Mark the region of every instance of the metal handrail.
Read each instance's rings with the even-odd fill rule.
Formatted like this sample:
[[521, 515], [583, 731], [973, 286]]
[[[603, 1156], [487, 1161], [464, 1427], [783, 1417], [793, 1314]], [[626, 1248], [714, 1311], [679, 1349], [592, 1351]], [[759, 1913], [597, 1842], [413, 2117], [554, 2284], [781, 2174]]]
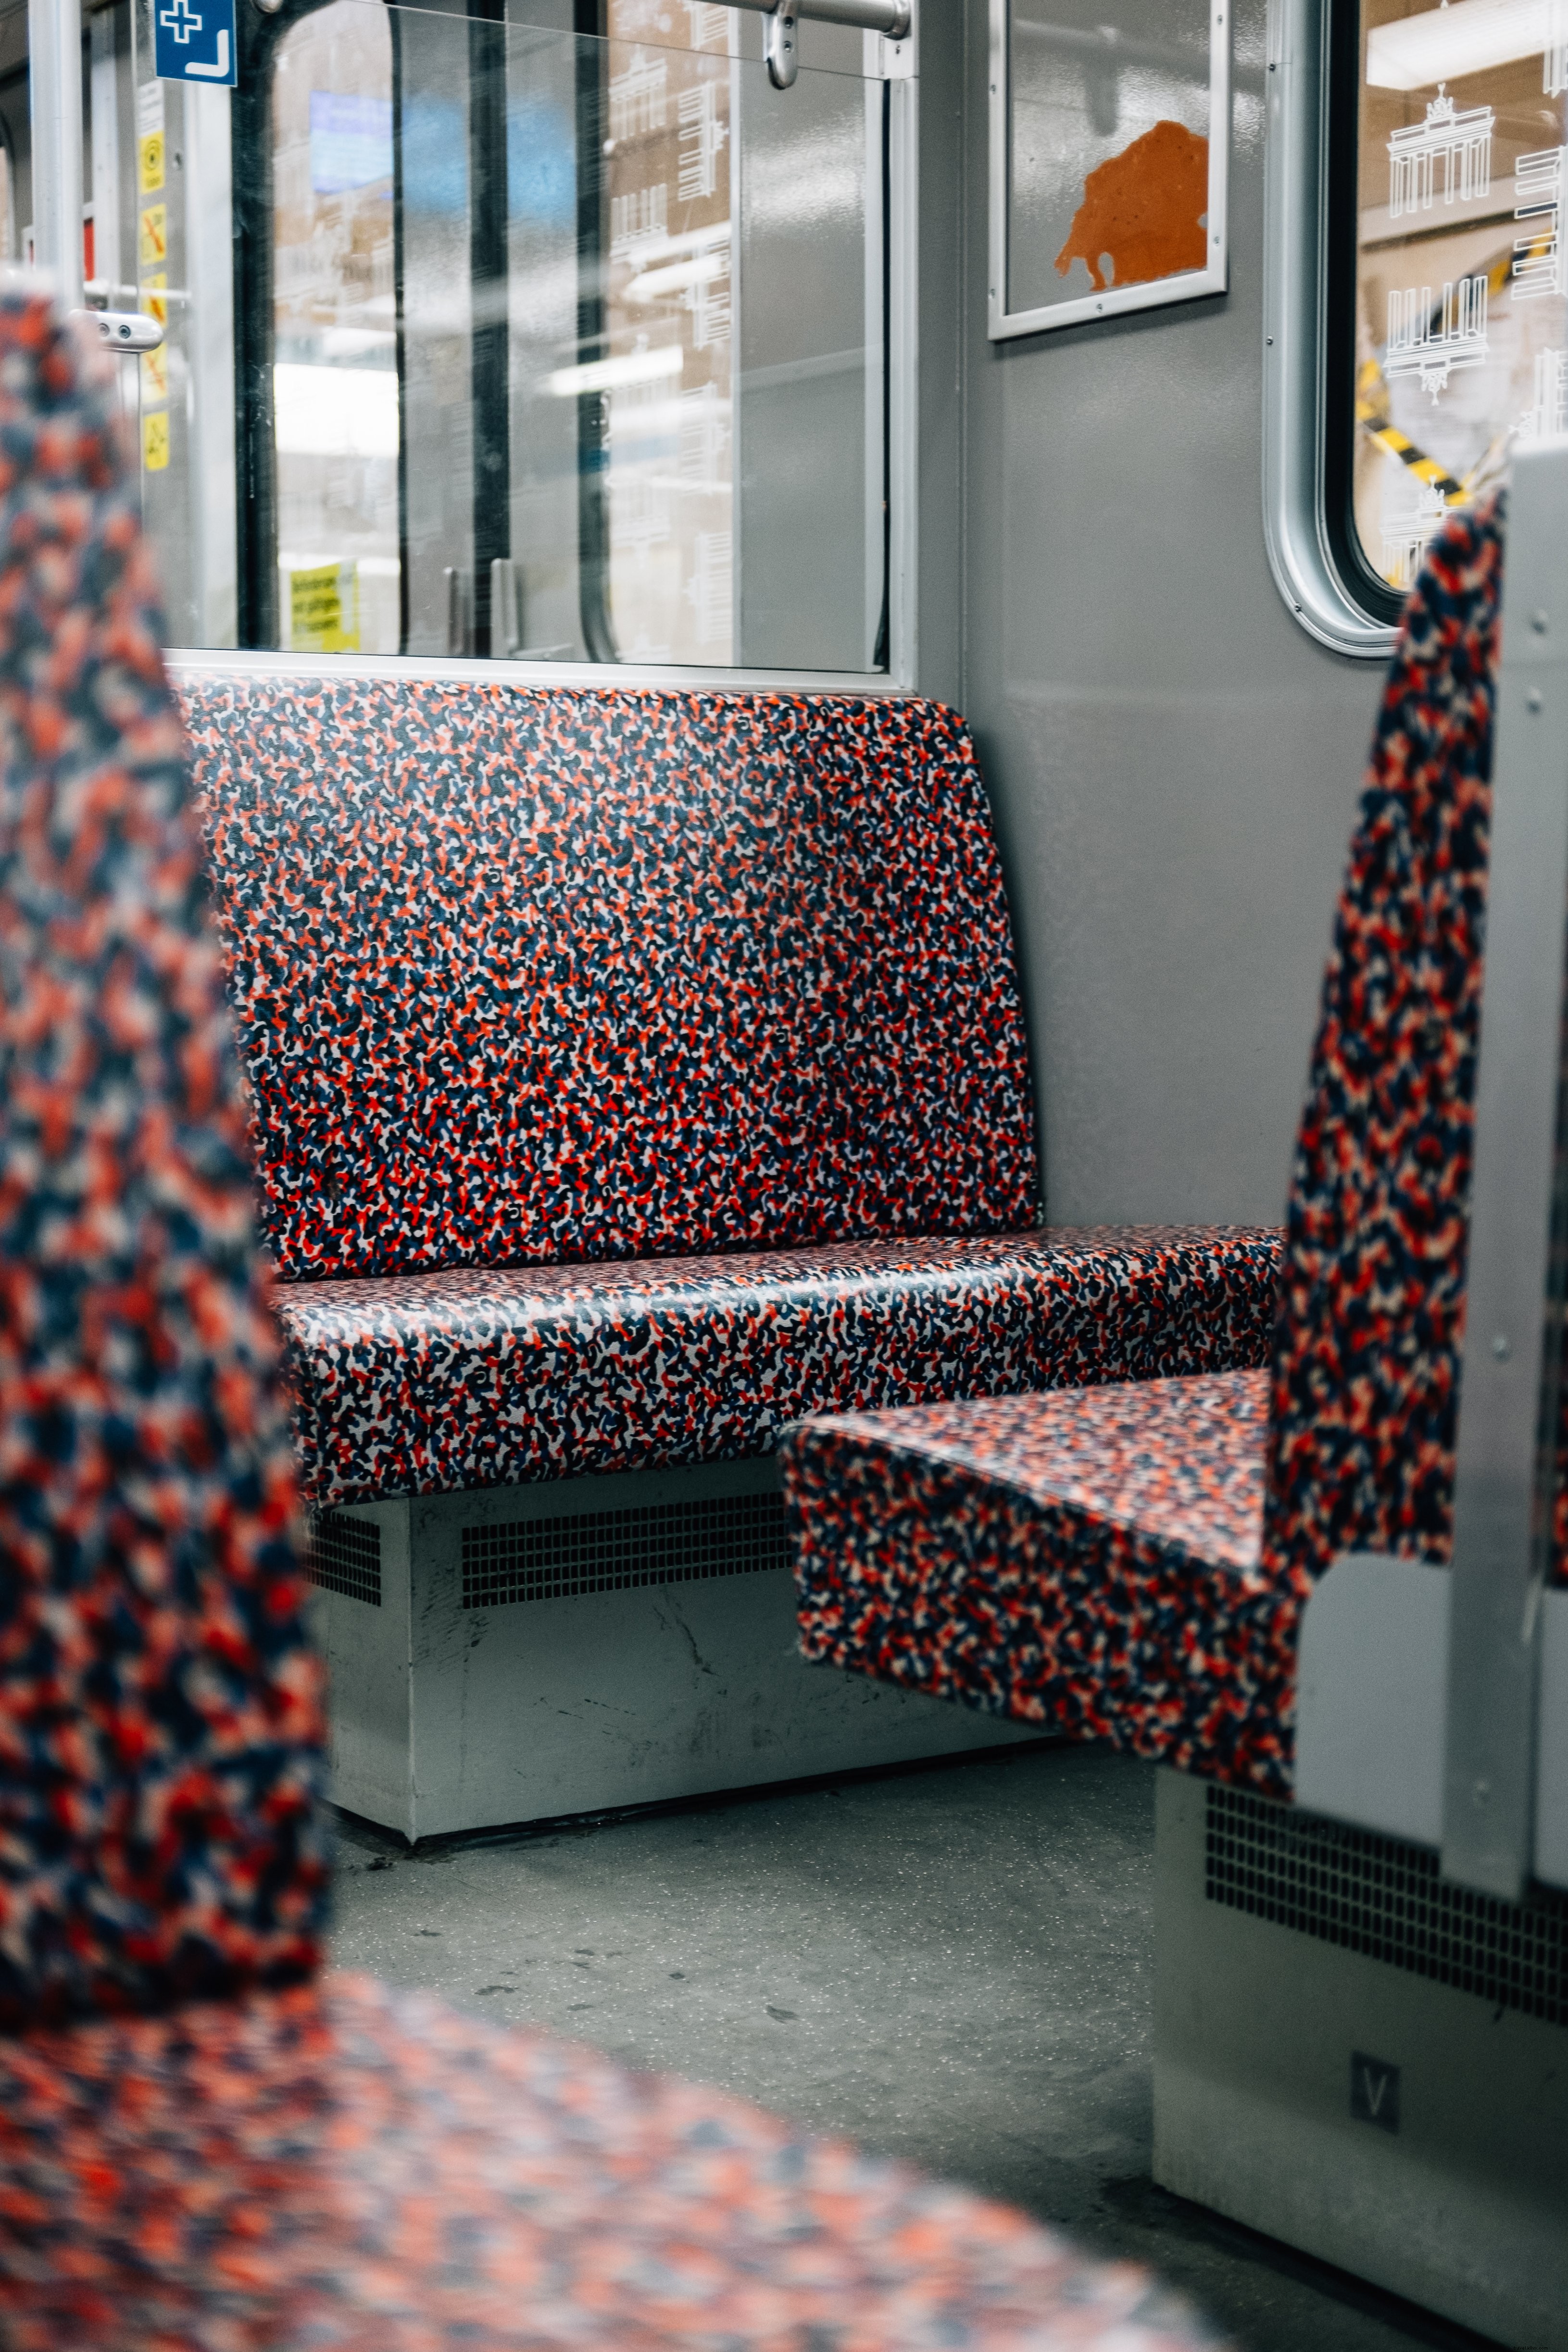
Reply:
[[[912, 20], [912, 0], [794, 0], [792, 13], [802, 18], [833, 23], [870, 31], [895, 41], [903, 39], [910, 33]], [[769, 16], [777, 13], [781, 0], [723, 0], [723, 5], [742, 7]]]

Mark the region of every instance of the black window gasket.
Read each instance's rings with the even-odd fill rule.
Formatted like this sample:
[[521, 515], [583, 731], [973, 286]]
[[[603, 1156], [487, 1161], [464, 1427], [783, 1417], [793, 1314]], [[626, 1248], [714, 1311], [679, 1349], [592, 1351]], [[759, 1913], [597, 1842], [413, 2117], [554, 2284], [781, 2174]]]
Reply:
[[1362, 56], [1362, 0], [1327, 0], [1325, 139], [1323, 155], [1325, 189], [1321, 415], [1322, 420], [1322, 522], [1332, 562], [1345, 586], [1370, 616], [1384, 624], [1398, 624], [1405, 600], [1369, 563], [1355, 524], [1353, 499], [1356, 446], [1356, 341]]

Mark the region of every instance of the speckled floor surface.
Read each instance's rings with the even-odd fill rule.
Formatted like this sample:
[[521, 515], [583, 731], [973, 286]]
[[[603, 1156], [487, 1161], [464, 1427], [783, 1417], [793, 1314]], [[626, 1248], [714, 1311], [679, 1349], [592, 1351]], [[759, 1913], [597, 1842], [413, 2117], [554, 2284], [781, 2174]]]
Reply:
[[1043, 1746], [962, 1763], [586, 1828], [408, 1853], [395, 1841], [351, 1822], [341, 1825], [334, 1958], [399, 1985], [433, 1987], [475, 2015], [540, 2025], [586, 2041], [630, 2065], [676, 2070], [1026, 2208], [1102, 2251], [1130, 2253], [1156, 2266], [1230, 2329], [1244, 2352], [1392, 2352], [1395, 2346], [1474, 2347], [1479, 2340], [1168, 2197], [1150, 2181], [1152, 1778], [1148, 1767], [1092, 1748]]

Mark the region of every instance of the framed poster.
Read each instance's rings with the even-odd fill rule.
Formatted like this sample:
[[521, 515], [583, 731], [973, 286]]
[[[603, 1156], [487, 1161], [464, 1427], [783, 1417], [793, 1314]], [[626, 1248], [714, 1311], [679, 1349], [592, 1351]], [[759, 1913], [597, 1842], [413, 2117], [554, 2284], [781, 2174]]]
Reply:
[[1225, 291], [1227, 281], [1226, 193], [1230, 101], [1230, 0], [991, 0], [989, 336], [1007, 339]]

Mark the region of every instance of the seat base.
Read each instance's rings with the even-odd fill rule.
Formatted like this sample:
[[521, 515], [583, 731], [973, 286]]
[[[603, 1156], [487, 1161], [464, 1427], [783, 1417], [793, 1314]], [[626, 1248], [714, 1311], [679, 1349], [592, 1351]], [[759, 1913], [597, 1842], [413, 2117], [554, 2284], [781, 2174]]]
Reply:
[[326, 1515], [317, 1530], [313, 1616], [331, 1671], [331, 1793], [339, 1805], [410, 1839], [549, 1819], [1016, 1743], [1039, 1737], [1040, 1726], [1009, 1722], [808, 1664], [796, 1653], [795, 1586], [786, 1561], [776, 1463], [773, 1458], [368, 1504]]
[[[1500, 1922], [1510, 1906], [1475, 1902], [1437, 1880], [1435, 1854], [1300, 1814], [1297, 1809], [1161, 1770], [1157, 1811], [1154, 2177], [1163, 2186], [1514, 2347], [1568, 2352], [1568, 1901], [1548, 1895]], [[1234, 1886], [1250, 1910], [1208, 1895]], [[1302, 1930], [1315, 1899], [1323, 1933]]]

